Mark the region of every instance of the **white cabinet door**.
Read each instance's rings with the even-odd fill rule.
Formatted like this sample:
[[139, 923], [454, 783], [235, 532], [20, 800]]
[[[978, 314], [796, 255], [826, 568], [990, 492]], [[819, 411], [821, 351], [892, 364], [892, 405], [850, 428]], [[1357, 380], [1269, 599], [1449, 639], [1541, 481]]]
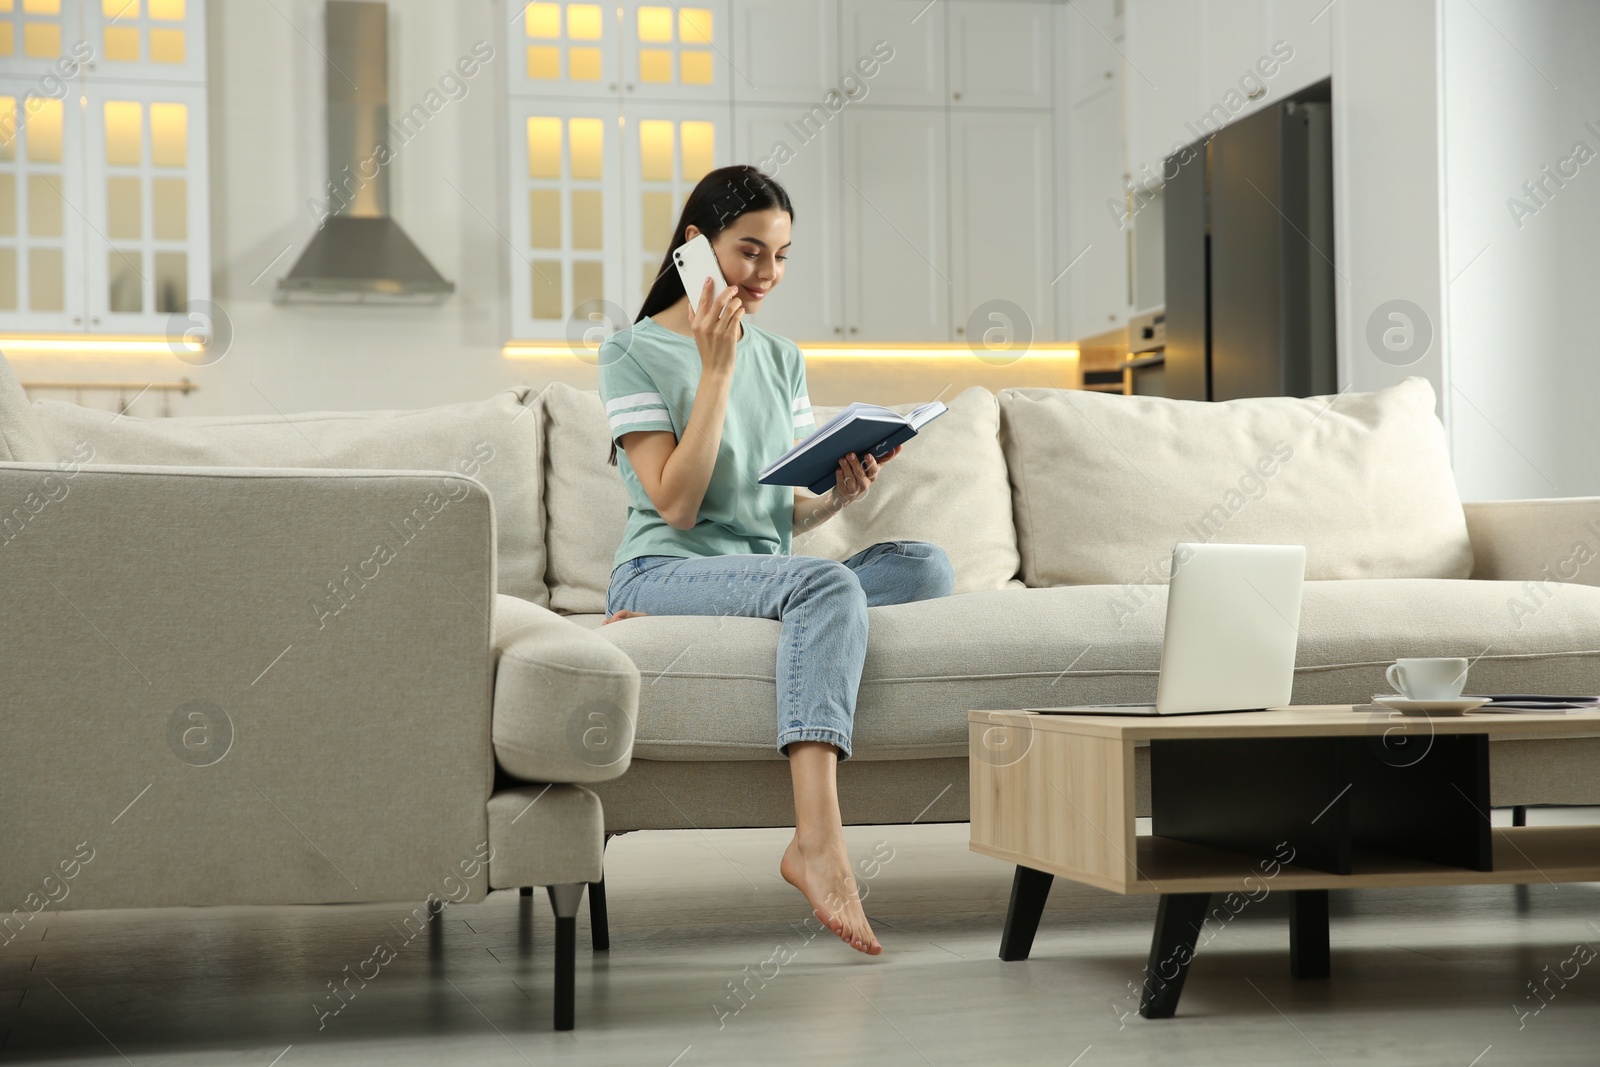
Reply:
[[789, 105], [740, 105], [735, 108], [734, 161], [759, 166], [786, 188], [794, 208], [793, 241], [783, 280], [754, 320], [759, 326], [799, 341], [836, 341], [843, 338], [840, 224], [840, 146], [843, 133], [837, 119], [803, 142], [796, 136], [795, 109]]
[[594, 98], [621, 94], [623, 18], [612, 4], [543, 2], [536, 0], [521, 7], [519, 15], [508, 23], [506, 33], [507, 91], [514, 96]]
[[869, 82], [870, 92], [863, 104], [870, 107], [876, 104], [939, 106], [946, 100], [946, 3], [931, 0], [841, 0], [840, 11], [842, 53], [838, 61], [841, 71], [856, 70], [859, 61], [877, 59], [882, 67]]
[[82, 6], [85, 42], [95, 51], [84, 67], [92, 78], [170, 81], [203, 81], [206, 76], [205, 3], [201, 0], [148, 0], [143, 4], [130, 0], [88, 0]]
[[0, 82], [0, 225], [0, 328], [9, 331], [63, 332], [84, 330], [82, 251], [84, 247], [83, 216], [75, 206], [83, 204], [82, 125], [84, 111], [76, 101], [42, 95], [36, 78]]
[[949, 98], [954, 107], [1050, 108], [1052, 99], [1051, 8], [1045, 3], [1010, 0], [952, 0], [949, 6], [948, 78]]
[[1135, 183], [1151, 181], [1161, 174], [1163, 161], [1175, 148], [1200, 139], [1205, 133], [1197, 126], [1204, 108], [1204, 55], [1198, 43], [1203, 39], [1204, 11], [1199, 3], [1172, 4], [1158, 0], [1130, 0], [1127, 11], [1128, 97], [1129, 162]]
[[941, 108], [850, 109], [843, 116], [843, 231], [846, 341], [944, 341], [949, 339], [948, 201], [945, 110]]
[[658, 3], [630, 1], [620, 4], [622, 53], [621, 68], [624, 98], [650, 100], [659, 99], [729, 101], [731, 71], [728, 63], [730, 14], [727, 0], [695, 0], [684, 6], [664, 0]]
[[1066, 271], [1056, 284], [1068, 287], [1072, 334], [1082, 339], [1124, 325], [1129, 311], [1128, 233], [1120, 222], [1126, 198], [1124, 179], [1124, 135], [1120, 86], [1118, 91], [1093, 97], [1069, 111], [1066, 127], [1070, 149], [1065, 201], [1069, 215], [1069, 243], [1058, 271]]
[[1268, 81], [1260, 76], [1256, 63], [1271, 50], [1267, 38], [1269, 23], [1265, 0], [1205, 0], [1199, 48], [1203, 57], [1201, 96], [1191, 107], [1203, 132], [1209, 133], [1253, 111], [1271, 96]]
[[1049, 113], [957, 111], [950, 115], [951, 292], [950, 331], [954, 339], [981, 343], [987, 335], [991, 347], [1007, 349], [1021, 340], [1051, 340], [1055, 335], [1052, 283], [1054, 211], [1051, 123]]
[[1161, 163], [1177, 145], [1196, 141], [1327, 76], [1330, 68], [1329, 19], [1318, 14], [1326, 9], [1326, 0], [1202, 0], [1178, 5], [1162, 0], [1128, 0], [1127, 22], [1129, 155], [1134, 181], [1160, 173]]
[[1064, 79], [1066, 86], [1065, 100], [1074, 107], [1088, 99], [1121, 88], [1117, 78], [1125, 63], [1122, 28], [1127, 16], [1118, 14], [1112, 0], [1077, 0], [1061, 7], [1057, 16], [1066, 42]]
[[520, 339], [580, 342], [588, 331], [601, 324], [591, 316], [598, 314], [615, 325], [630, 321], [638, 306], [626, 304], [622, 264], [624, 197], [622, 136], [616, 103], [511, 98], [509, 120], [509, 227], [512, 336]]
[[79, 60], [95, 54], [99, 48], [87, 48], [79, 43], [83, 37], [78, 4], [31, 0], [0, 0], [0, 59], [5, 76], [36, 80], [53, 73], [56, 77], [51, 82], [34, 86], [42, 93], [62, 93], [56, 81], [74, 76]]
[[1330, 26], [1334, 20], [1325, 0], [1269, 0], [1268, 44], [1280, 55], [1287, 50], [1293, 54], [1282, 66], [1282, 73], [1273, 86], [1273, 97], [1289, 94], [1330, 76], [1331, 70], [1331, 41]]
[[83, 267], [89, 330], [96, 332], [123, 333], [184, 333], [190, 326], [189, 307], [209, 301], [208, 209], [206, 92], [204, 87], [132, 83], [87, 85], [82, 92], [85, 115], [85, 221], [91, 232], [85, 242], [86, 260]]
[[809, 105], [820, 103], [829, 91], [839, 88], [838, 12], [835, 0], [735, 0], [731, 14], [732, 30], [731, 76], [733, 99], [737, 104], [779, 102]]
[[661, 270], [680, 214], [689, 193], [708, 172], [731, 162], [731, 116], [728, 104], [672, 104], [624, 101], [621, 131], [623, 187], [622, 304], [632, 318]]

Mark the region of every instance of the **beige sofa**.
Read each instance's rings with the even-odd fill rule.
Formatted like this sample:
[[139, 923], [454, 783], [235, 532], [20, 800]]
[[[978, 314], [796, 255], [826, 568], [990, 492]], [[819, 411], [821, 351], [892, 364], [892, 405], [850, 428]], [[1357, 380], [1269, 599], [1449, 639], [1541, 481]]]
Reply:
[[[1387, 689], [1382, 670], [1399, 655], [1460, 655], [1473, 659], [1468, 686], [1477, 692], [1600, 692], [1600, 561], [1600, 498], [1460, 504], [1429, 385], [1416, 378], [1381, 393], [1207, 404], [1051, 390], [967, 391], [892, 463], [865, 502], [796, 542], [795, 551], [841, 558], [879, 540], [924, 539], [944, 545], [956, 570], [956, 595], [942, 601], [870, 609], [869, 638], [850, 759], [839, 767], [842, 813], [849, 824], [967, 819], [968, 709], [1152, 700], [1155, 692], [1164, 612], [1164, 571], [1176, 541], [1288, 542], [1309, 546], [1294, 695], [1299, 703], [1365, 703]], [[600, 630], [641, 668], [643, 680], [633, 763], [627, 775], [597, 785], [609, 833], [641, 829], [783, 825], [793, 818], [786, 765], [774, 750], [776, 622], [703, 617], [626, 619]], [[597, 396], [554, 384], [545, 390], [548, 580], [552, 606], [583, 627], [599, 626], [611, 553], [620, 539], [626, 498], [614, 471], [604, 466], [607, 430]], [[1600, 803], [1600, 739], [1499, 741], [1491, 749], [1495, 804]], [[1148, 763], [1139, 762], [1138, 790], [1145, 804]]]
[[[554, 836], [498, 848], [496, 803], [525, 804], [529, 781], [583, 782], [540, 799], [523, 823], [558, 795], [601, 799], [606, 832], [791, 824], [787, 766], [774, 748], [776, 621], [713, 617], [629, 619], [600, 629], [610, 563], [626, 510], [597, 395], [559, 385], [426, 412], [140, 421], [42, 401], [32, 408], [58, 452], [89, 441], [102, 461], [208, 466], [164, 473], [111, 473], [83, 485], [160, 484], [162, 491], [74, 495], [53, 519], [86, 539], [35, 550], [32, 568], [75, 579], [60, 592], [108, 588], [138, 609], [105, 633], [140, 665], [176, 655], [194, 682], [151, 706], [136, 731], [114, 710], [77, 710], [93, 728], [62, 736], [58, 709], [142, 693], [126, 662], [71, 611], [45, 609], [55, 593], [0, 549], [0, 579], [25, 582], [28, 625], [9, 620], [0, 641], [30, 634], [28, 744], [51, 755], [43, 763], [0, 752], [1, 790], [52, 832], [21, 831], [30, 871], [141, 787], [168, 752], [147, 737], [177, 698], [250, 681], [305, 622], [304, 596], [338, 575], [360, 530], [386, 512], [374, 486], [423, 475], [364, 478], [351, 469], [384, 464], [451, 470], [484, 439], [496, 453], [474, 476], [492, 497], [499, 569], [484, 559], [487, 500], [472, 531], [425, 544], [427, 565], [394, 574], [390, 601], [363, 615], [359, 598], [330, 623], [347, 652], [301, 677], [281, 711], [240, 713], [240, 770], [293, 783], [299, 830], [360, 860], [361, 891], [405, 897], [484, 833], [496, 844], [488, 885], [542, 885], [540, 849], [560, 847]], [[1428, 385], [1419, 379], [1379, 394], [1208, 405], [1050, 390], [967, 391], [893, 463], [866, 501], [796, 542], [796, 551], [841, 558], [875, 541], [914, 537], [944, 545], [956, 570], [956, 596], [935, 602], [873, 609], [851, 759], [839, 767], [843, 817], [852, 824], [967, 819], [967, 710], [1152, 698], [1164, 610], [1163, 569], [1176, 540], [1306, 543], [1308, 571], [1294, 698], [1301, 702], [1364, 702], [1383, 687], [1382, 667], [1398, 655], [1469, 655], [1475, 691], [1600, 691], [1600, 564], [1600, 499], [1460, 505]], [[130, 859], [129, 881], [107, 879], [83, 906], [352, 898], [347, 888], [246, 785], [224, 789], [179, 763], [151, 849], [178, 832], [184, 796], [198, 798], [205, 835], [164, 855]], [[1495, 803], [1600, 803], [1600, 739], [1497, 742], [1492, 753]], [[221, 839], [243, 818], [298, 850], [295, 863]], [[608, 689], [620, 668], [640, 672], [631, 765], [617, 754], [634, 709]], [[92, 806], [60, 807], [87, 745], [96, 771]], [[306, 465], [277, 493], [245, 490], [288, 476], [215, 465]], [[406, 427], [400, 452], [361, 435], [386, 422]], [[239, 877], [210, 878], [206, 852], [228, 856]], [[271, 593], [295, 588], [281, 620]], [[490, 794], [490, 743], [503, 787]], [[222, 573], [201, 572], [194, 562], [220, 560]], [[0, 890], [23, 890], [16, 867]], [[0, 493], [19, 475], [0, 466]], [[590, 868], [561, 877], [596, 882]], [[270, 727], [272, 744], [245, 744]]]
[[556, 917], [555, 1026], [573, 1027], [575, 916], [584, 885], [600, 881], [604, 845], [601, 804], [588, 786], [627, 770], [639, 674], [618, 649], [546, 611], [539, 484], [544, 438], [524, 391], [423, 412], [146, 421], [56, 402], [28, 406], [3, 359], [0, 363], [0, 685], [0, 946], [39, 935], [44, 909], [390, 901], [414, 902], [409, 918], [371, 931], [388, 954], [361, 955], [305, 992], [323, 1027], [410, 942], [431, 930], [442, 907], [482, 900], [489, 888], [547, 886]]

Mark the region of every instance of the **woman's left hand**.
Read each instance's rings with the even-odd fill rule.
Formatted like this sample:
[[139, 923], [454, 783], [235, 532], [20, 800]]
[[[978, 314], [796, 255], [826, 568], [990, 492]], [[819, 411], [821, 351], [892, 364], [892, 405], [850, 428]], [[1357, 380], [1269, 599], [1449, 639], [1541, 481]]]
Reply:
[[874, 457], [869, 453], [861, 457], [851, 453], [840, 460], [836, 484], [831, 491], [839, 509], [864, 497], [877, 477], [883, 465], [897, 456], [901, 450], [901, 444], [880, 459]]

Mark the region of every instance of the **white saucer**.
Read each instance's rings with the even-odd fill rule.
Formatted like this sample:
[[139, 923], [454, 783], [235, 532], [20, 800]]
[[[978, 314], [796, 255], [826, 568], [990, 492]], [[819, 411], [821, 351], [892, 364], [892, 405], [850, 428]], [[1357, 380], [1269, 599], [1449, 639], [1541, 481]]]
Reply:
[[1415, 700], [1396, 695], [1374, 695], [1373, 703], [1408, 714], [1445, 715], [1460, 714], [1483, 706], [1489, 703], [1489, 697], [1464, 697], [1440, 700]]

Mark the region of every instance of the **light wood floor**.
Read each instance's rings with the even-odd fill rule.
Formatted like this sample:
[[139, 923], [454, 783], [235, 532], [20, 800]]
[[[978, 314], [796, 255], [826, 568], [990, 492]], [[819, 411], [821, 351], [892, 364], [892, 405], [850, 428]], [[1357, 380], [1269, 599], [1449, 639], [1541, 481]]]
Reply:
[[[432, 947], [417, 939], [319, 1030], [313, 1003], [328, 1005], [326, 984], [369, 957], [408, 905], [46, 913], [0, 955], [0, 1063], [289, 1066], [328, 1064], [434, 1065], [695, 1064], [1291, 1064], [1592, 1065], [1600, 1060], [1600, 962], [1570, 963], [1580, 941], [1600, 952], [1600, 884], [1336, 893], [1333, 906], [1333, 978], [1299, 983], [1287, 976], [1286, 897], [1280, 893], [1248, 906], [1200, 950], [1175, 1020], [1141, 1021], [1128, 987], [1140, 979], [1156, 904], [1057, 882], [1029, 962], [1005, 964], [995, 958], [1011, 870], [967, 851], [965, 824], [851, 829], [854, 855], [894, 855], [871, 880], [867, 906], [887, 953], [866, 960], [825, 937], [806, 940], [804, 901], [776, 876], [784, 831], [638, 833], [613, 840], [608, 861], [613, 947], [607, 955], [590, 952], [586, 911], [580, 913], [576, 1032], [551, 1031], [551, 919], [542, 891], [526, 913], [515, 893], [446, 909]], [[1600, 821], [1600, 811], [1534, 812], [1532, 821]], [[737, 1006], [727, 983], [752, 977], [741, 1010], [720, 1019], [714, 1005]], [[1546, 981], [1544, 1000], [1534, 1000], [1528, 982]]]

